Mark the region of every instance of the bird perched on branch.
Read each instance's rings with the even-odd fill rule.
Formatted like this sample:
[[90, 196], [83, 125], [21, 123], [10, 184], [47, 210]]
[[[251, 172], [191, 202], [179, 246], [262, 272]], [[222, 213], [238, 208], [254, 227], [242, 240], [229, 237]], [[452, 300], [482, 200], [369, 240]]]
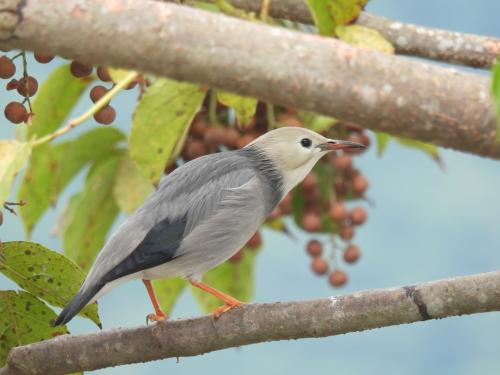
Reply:
[[157, 190], [119, 227], [102, 249], [80, 290], [55, 320], [54, 325], [66, 324], [85, 306], [124, 282], [134, 279], [143, 279], [156, 313], [148, 314], [148, 319], [155, 321], [164, 320], [167, 316], [160, 308], [154, 293], [150, 280], [159, 278], [176, 277], [186, 278], [193, 285], [213, 295], [223, 301], [224, 305], [214, 311], [214, 317], [241, 305], [240, 301], [205, 284], [201, 280], [203, 274], [228, 259], [242, 247], [258, 229], [266, 218], [288, 192], [305, 178], [319, 159], [330, 151], [348, 148], [361, 148], [365, 146], [356, 143], [330, 139], [307, 129], [295, 127], [282, 127], [266, 133], [242, 149], [203, 156], [184, 164], [162, 179]]

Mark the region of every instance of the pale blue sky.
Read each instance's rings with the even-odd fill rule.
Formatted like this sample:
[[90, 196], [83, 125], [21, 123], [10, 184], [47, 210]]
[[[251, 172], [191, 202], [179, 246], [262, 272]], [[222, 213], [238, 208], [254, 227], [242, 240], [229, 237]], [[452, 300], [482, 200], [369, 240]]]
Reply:
[[[355, 266], [349, 267], [351, 282], [341, 291], [333, 290], [309, 271], [309, 260], [302, 249], [309, 237], [293, 227], [297, 242], [268, 231], [264, 232], [264, 248], [257, 260], [255, 302], [310, 299], [365, 289], [387, 287], [498, 269], [500, 265], [500, 237], [498, 209], [500, 205], [500, 162], [443, 149], [442, 154], [446, 167], [445, 172], [423, 154], [391, 144], [383, 158], [376, 158], [374, 147], [358, 160], [359, 165], [370, 180], [369, 196], [376, 204], [369, 209], [369, 220], [355, 237], [363, 252], [363, 259]], [[383, 373], [388, 374], [498, 374], [500, 366], [498, 336], [500, 313], [491, 313], [389, 328], [328, 338], [261, 344], [235, 349], [230, 349], [193, 358], [182, 358], [179, 363], [169, 360], [96, 371], [95, 374], [148, 374], [159, 373], [192, 374], [196, 372], [215, 374], [233, 368], [239, 374], [269, 373], [278, 374], [330, 373], [349, 374]], [[494, 0], [470, 1], [464, 0], [416, 1], [372, 0], [368, 9], [374, 13], [408, 22], [500, 37], [500, 2]], [[113, 291], [101, 300], [100, 313], [105, 327], [132, 326], [143, 324], [145, 315], [152, 309], [140, 282], [131, 282]], [[46, 214], [34, 232], [33, 240], [54, 249], [60, 249], [60, 240], [49, 235], [56, 216], [53, 210]], [[128, 130], [135, 97], [127, 93], [116, 102], [120, 127]], [[3, 241], [23, 239], [23, 232], [19, 220], [9, 216], [0, 230], [0, 237]], [[200, 315], [199, 310], [190, 295], [184, 294], [173, 312], [173, 318]], [[97, 329], [85, 320], [75, 319], [70, 325], [72, 332], [92, 332]], [[0, 119], [0, 138], [10, 137], [14, 126]], [[63, 194], [63, 202], [80, 187], [81, 175]], [[49, 66], [36, 65], [35, 75], [41, 79], [56, 63]], [[0, 276], [0, 289], [12, 288], [12, 284]], [[1, 90], [0, 106], [9, 101], [10, 95]], [[89, 104], [86, 100], [76, 111], [81, 111]]]

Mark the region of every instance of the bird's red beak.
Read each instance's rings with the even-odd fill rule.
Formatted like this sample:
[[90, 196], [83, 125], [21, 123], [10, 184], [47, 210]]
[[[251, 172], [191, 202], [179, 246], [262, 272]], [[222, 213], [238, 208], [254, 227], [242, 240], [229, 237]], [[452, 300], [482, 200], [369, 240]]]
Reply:
[[332, 139], [320, 145], [321, 149], [325, 150], [338, 150], [354, 148], [365, 148], [366, 146], [362, 144], [349, 141], [338, 140], [334, 140]]

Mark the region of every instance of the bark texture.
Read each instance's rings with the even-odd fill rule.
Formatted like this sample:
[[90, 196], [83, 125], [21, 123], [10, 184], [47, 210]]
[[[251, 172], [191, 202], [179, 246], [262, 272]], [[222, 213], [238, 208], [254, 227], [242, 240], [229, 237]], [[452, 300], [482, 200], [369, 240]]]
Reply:
[[146, 327], [108, 330], [84, 335], [67, 335], [13, 349], [8, 358], [8, 365], [0, 370], [0, 375], [39, 374], [60, 374], [174, 357], [193, 356], [217, 350], [270, 341], [330, 336], [394, 325], [447, 317], [500, 310], [500, 271], [394, 288], [364, 291], [346, 295], [309, 301], [263, 304], [249, 304], [224, 314], [216, 322], [209, 316], [197, 318], [162, 322]]
[[0, 48], [17, 48], [42, 51], [46, 54], [55, 54], [93, 64], [104, 64], [143, 71], [256, 97], [264, 101], [300, 109], [314, 111], [360, 124], [371, 129], [430, 142], [446, 147], [496, 158], [500, 158], [500, 146], [495, 140], [496, 120], [489, 93], [489, 79], [474, 75], [351, 46], [337, 40], [246, 21], [173, 4], [154, 1], [114, 0], [69, 0], [62, 2], [58, 0], [0, 0]]
[[[491, 68], [500, 53], [500, 39], [496, 38], [456, 32], [408, 24], [377, 16], [363, 11], [355, 23], [377, 30], [395, 46], [396, 53], [427, 58], [440, 61], [480, 68]], [[272, 0], [269, 9], [270, 15], [276, 18], [286, 19], [307, 24], [313, 24], [314, 22], [305, 0]], [[254, 12], [259, 12], [261, 5], [261, 0], [227, 0], [233, 5], [238, 8]]]

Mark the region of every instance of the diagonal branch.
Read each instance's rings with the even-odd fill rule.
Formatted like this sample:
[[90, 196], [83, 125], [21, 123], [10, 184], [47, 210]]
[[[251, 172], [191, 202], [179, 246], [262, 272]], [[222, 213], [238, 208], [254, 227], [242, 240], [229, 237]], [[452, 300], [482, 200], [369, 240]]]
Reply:
[[50, 340], [13, 349], [8, 358], [8, 365], [0, 370], [0, 375], [37, 374], [60, 374], [174, 357], [193, 356], [217, 350], [270, 341], [330, 336], [407, 323], [454, 316], [500, 310], [500, 271], [394, 288], [364, 291], [337, 297], [308, 301], [266, 304], [250, 304], [225, 314], [215, 323], [210, 316], [158, 323], [152, 326], [123, 329], [116, 329], [83, 335], [65, 335]]
[[[455, 32], [403, 23], [392, 20], [365, 12], [362, 12], [356, 23], [377, 30], [394, 45], [397, 54], [416, 56], [440, 61], [487, 69], [491, 68], [500, 53], [500, 39], [491, 37]], [[286, 19], [306, 24], [313, 24], [313, 19], [305, 1], [301, 0], [273, 0], [270, 5], [269, 14], [276, 18]], [[236, 7], [248, 11], [257, 12], [260, 8], [262, 0], [226, 0]]]
[[[17, 48], [42, 51], [89, 63], [116, 66], [165, 76], [255, 97], [263, 101], [317, 112], [362, 125], [368, 128], [481, 155], [500, 158], [500, 146], [496, 141], [496, 120], [489, 93], [489, 79], [348, 45], [337, 40], [288, 30], [168, 3], [154, 1], [72, 0], [61, 2], [57, 0], [36, 1], [8, 0], [18, 6], [0, 14], [0, 48]], [[4, 13], [15, 20], [5, 21]]]

